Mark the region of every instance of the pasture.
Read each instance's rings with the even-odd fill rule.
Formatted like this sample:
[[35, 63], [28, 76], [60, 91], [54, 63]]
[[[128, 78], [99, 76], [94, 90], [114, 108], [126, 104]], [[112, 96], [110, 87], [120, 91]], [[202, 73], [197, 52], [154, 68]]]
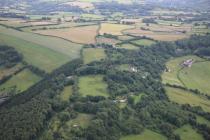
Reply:
[[92, 116], [91, 115], [79, 113], [77, 117], [74, 119], [67, 122], [67, 125], [70, 127], [78, 127], [87, 128], [89, 124], [91, 119], [92, 119]]
[[210, 127], [210, 121], [206, 119], [203, 117], [196, 115], [196, 121], [201, 124], [205, 124]]
[[116, 47], [121, 49], [134, 50], [138, 50], [139, 48], [138, 47], [128, 43], [124, 44], [118, 45]]
[[180, 89], [168, 87], [165, 87], [166, 92], [169, 98], [169, 100], [175, 102], [179, 104], [188, 104], [192, 106], [200, 106], [204, 111], [209, 112], [210, 112], [210, 101], [207, 99], [198, 95], [196, 95], [190, 92]]
[[0, 68], [0, 80], [4, 77], [6, 77], [15, 73], [22, 68], [23, 68], [23, 66], [20, 62], [20, 64], [18, 64], [14, 66], [11, 68]]
[[164, 136], [160, 134], [150, 130], [146, 129], [142, 134], [136, 135], [131, 135], [122, 137], [120, 140], [166, 140], [168, 139]]
[[123, 35], [122, 31], [123, 32], [125, 30], [129, 29], [134, 28], [134, 26], [126, 25], [119, 24], [109, 23], [102, 23], [101, 25], [100, 34], [103, 35], [105, 33], [115, 35]]
[[195, 130], [189, 125], [184, 125], [184, 126], [180, 128], [175, 131], [175, 134], [178, 134], [181, 138], [181, 140], [204, 140], [204, 139], [201, 134], [197, 133], [196, 130]]
[[94, 25], [92, 26], [85, 26], [77, 27], [62, 29], [56, 29], [44, 30], [34, 31], [37, 33], [45, 35], [54, 36], [66, 39], [76, 43], [88, 44], [95, 43], [95, 36], [96, 38], [98, 27], [99, 29], [98, 25]]
[[3, 94], [8, 92], [13, 88], [15, 87], [15, 91], [18, 93], [19, 93], [27, 89], [36, 83], [40, 80], [41, 80], [41, 78], [30, 71], [31, 70], [26, 69], [22, 71], [15, 75], [10, 79], [0, 86], [0, 91], [1, 95], [3, 92]]
[[61, 100], [64, 101], [69, 101], [69, 99], [72, 94], [72, 86], [67, 86], [65, 87], [64, 88], [64, 89], [61, 94], [60, 97]]
[[103, 80], [103, 76], [101, 75], [94, 75], [96, 76], [90, 75], [92, 76], [84, 76], [79, 78], [79, 86], [78, 84], [79, 90], [79, 94], [81, 94], [83, 96], [101, 96], [108, 97], [109, 95], [107, 91], [107, 85]]
[[150, 46], [154, 44], [155, 44], [155, 42], [151, 40], [147, 39], [139, 39], [141, 40], [136, 40], [131, 42], [133, 43], [140, 46]]
[[83, 50], [83, 54], [82, 52], [83, 56], [83, 59], [85, 64], [87, 64], [94, 61], [99, 61], [106, 58], [105, 50], [102, 48], [86, 48], [84, 49]]
[[116, 39], [103, 37], [104, 36], [100, 36], [96, 38], [96, 42], [99, 44], [103, 44], [104, 42], [104, 44], [115, 45], [118, 43], [120, 43], [120, 41]]

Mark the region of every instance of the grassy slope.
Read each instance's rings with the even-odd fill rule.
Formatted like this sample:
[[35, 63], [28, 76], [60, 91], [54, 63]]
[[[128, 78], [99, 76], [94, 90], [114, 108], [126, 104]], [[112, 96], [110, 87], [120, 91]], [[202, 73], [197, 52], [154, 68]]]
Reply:
[[6, 89], [6, 91], [11, 87], [15, 86], [17, 87], [17, 91], [20, 92], [21, 92], [27, 89], [34, 84], [40, 80], [41, 78], [31, 72], [30, 70], [26, 69], [22, 71], [16, 75], [15, 75], [9, 80], [5, 83], [0, 86], [0, 89]]
[[175, 133], [176, 134], [180, 135], [181, 139], [182, 140], [203, 140], [205, 139], [201, 136], [203, 135], [198, 134], [195, 130], [194, 131], [190, 125], [186, 125], [176, 130]]
[[181, 104], [190, 104], [192, 106], [201, 106], [204, 111], [210, 112], [210, 101], [206, 99], [203, 97], [201, 97], [190, 92], [189, 92], [179, 89], [168, 87], [165, 88], [168, 96], [171, 101]]
[[138, 135], [132, 135], [126, 136], [120, 139], [121, 140], [167, 140], [167, 138], [163, 136], [162, 135], [157, 133], [150, 130], [145, 130], [142, 134]]
[[105, 51], [104, 53], [104, 49], [98, 48], [88, 48], [83, 50], [84, 63], [87, 64], [94, 61], [98, 61], [105, 58], [106, 56]]
[[79, 78], [79, 93], [83, 96], [88, 96], [86, 95], [95, 96], [102, 96], [106, 97], [108, 96], [107, 89], [107, 84], [103, 81], [103, 77], [102, 75], [99, 75], [95, 76], [84, 76]]
[[131, 41], [134, 43], [138, 45], [145, 46], [150, 46], [154, 44], [155, 44], [155, 42], [151, 40], [145, 39], [140, 39], [142, 40]]

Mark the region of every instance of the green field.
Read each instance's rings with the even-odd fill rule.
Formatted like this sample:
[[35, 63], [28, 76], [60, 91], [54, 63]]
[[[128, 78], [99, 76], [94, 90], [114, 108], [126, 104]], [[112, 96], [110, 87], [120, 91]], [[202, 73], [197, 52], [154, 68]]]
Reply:
[[60, 96], [61, 100], [64, 101], [69, 101], [69, 99], [72, 94], [72, 86], [66, 86], [62, 92]]
[[15, 75], [10, 79], [6, 82], [0, 86], [0, 92], [6, 92], [11, 90], [11, 86], [12, 87], [16, 86], [16, 90], [18, 94], [19, 93], [27, 89], [31, 86], [36, 83], [40, 80], [42, 79], [36, 75], [29, 70], [27, 69], [26, 69], [22, 71], [16, 75]]
[[109, 93], [108, 95], [107, 88], [107, 84], [103, 81], [103, 77], [102, 75], [98, 75], [96, 76], [84, 76], [79, 78], [79, 93], [83, 96], [88, 96], [86, 95], [95, 96], [101, 96], [108, 97]]
[[144, 132], [142, 134], [138, 135], [132, 135], [126, 136], [121, 138], [120, 140], [167, 140], [167, 138], [160, 134], [152, 131], [150, 130], [144, 130]]
[[176, 134], [180, 135], [181, 139], [182, 140], [203, 140], [205, 139], [201, 136], [203, 135], [198, 134], [190, 125], [186, 125], [176, 130], [175, 133]]
[[204, 111], [209, 112], [210, 112], [210, 101], [207, 99], [203, 97], [199, 96], [187, 91], [185, 91], [181, 89], [173, 88], [169, 87], [165, 87], [166, 91], [167, 94], [170, 100], [179, 104], [188, 104], [192, 106], [200, 106]]
[[210, 127], [210, 121], [209, 121], [206, 119], [200, 116], [196, 115], [196, 119], [198, 123], [203, 124], [205, 124]]
[[106, 55], [104, 49], [100, 48], [85, 48], [87, 49], [83, 49], [83, 55], [84, 63], [87, 64], [94, 61], [100, 61], [102, 59], [106, 58]]
[[79, 126], [83, 128], [84, 128], [88, 127], [89, 123], [92, 118], [92, 116], [91, 115], [79, 113], [77, 117], [74, 119], [67, 122], [67, 125], [70, 127]]
[[125, 44], [123, 44], [116, 47], [119, 48], [131, 50], [138, 50], [139, 48], [131, 44], [127, 44], [129, 43]]
[[134, 100], [134, 104], [136, 104], [140, 101], [143, 96], [145, 96], [145, 94], [141, 94], [137, 95], [134, 95], [132, 96]]
[[[170, 60], [166, 65], [169, 70], [170, 68], [170, 72], [164, 72], [162, 76], [163, 82], [163, 83], [167, 83], [184, 86], [191, 89], [197, 89], [202, 92], [210, 95], [210, 85], [209, 87], [210, 79], [210, 61], [204, 61], [204, 59], [202, 59], [196, 56], [183, 56], [185, 57], [181, 57], [174, 59]], [[193, 67], [185, 67], [185, 68], [181, 70], [182, 67], [179, 65], [184, 61], [189, 59], [193, 59], [195, 61], [192, 66]]]
[[155, 44], [155, 42], [151, 40], [145, 39], [139, 39], [141, 40], [136, 40], [131, 42], [137, 45], [144, 46], [150, 46], [154, 44]]

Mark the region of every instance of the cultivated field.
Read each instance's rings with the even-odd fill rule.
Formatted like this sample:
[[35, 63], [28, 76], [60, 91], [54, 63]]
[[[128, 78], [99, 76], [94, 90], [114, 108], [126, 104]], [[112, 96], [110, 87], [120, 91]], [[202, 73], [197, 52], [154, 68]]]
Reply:
[[44, 30], [37, 31], [35, 32], [41, 34], [46, 35], [60, 37], [71, 41], [74, 42], [78, 43], [87, 44], [95, 43], [95, 38], [97, 34], [98, 26], [96, 25], [92, 26], [84, 26], [71, 28], [63, 29]]
[[145, 39], [139, 39], [141, 40], [136, 40], [131, 42], [137, 45], [144, 46], [150, 46], [154, 44], [155, 44], [155, 42], [151, 40]]
[[204, 140], [204, 139], [201, 134], [197, 133], [196, 130], [194, 130], [190, 125], [186, 125], [176, 130], [175, 133], [176, 134], [180, 135], [181, 139], [182, 140]]
[[42, 79], [36, 75], [29, 70], [27, 69], [26, 69], [24, 70], [19, 73], [15, 75], [10, 79], [6, 82], [0, 86], [0, 94], [4, 94], [5, 96], [5, 93], [9, 92], [11, 89], [12, 88], [16, 87], [15, 90], [18, 94], [19, 93], [27, 89], [31, 86], [36, 83], [40, 80]]
[[123, 31], [129, 29], [134, 28], [134, 26], [126, 25], [118, 24], [106, 23], [102, 23], [101, 25], [100, 34], [103, 35], [105, 33], [115, 35], [123, 35], [122, 32]]
[[[184, 86], [191, 89], [197, 89], [202, 92], [208, 94], [210, 94], [210, 89], [209, 85], [210, 81], [210, 62], [200, 58], [196, 56], [186, 56], [182, 57], [170, 60], [166, 65], [169, 70], [168, 72], [164, 72], [162, 76], [163, 82], [163, 83], [167, 83], [172, 84]], [[182, 67], [180, 64], [184, 61], [189, 59], [193, 59], [195, 61], [192, 65], [191, 67], [186, 67], [182, 69]]]
[[88, 96], [86, 95], [93, 96], [101, 96], [108, 97], [109, 93], [108, 95], [107, 89], [107, 85], [103, 80], [103, 76], [101, 75], [97, 75], [95, 76], [84, 76], [79, 78], [79, 93], [83, 96]]
[[146, 128], [142, 134], [138, 135], [132, 135], [123, 137], [119, 140], [167, 140], [167, 138], [162, 135], [157, 133], [150, 130], [147, 130]]
[[167, 94], [170, 100], [179, 104], [188, 104], [192, 106], [201, 106], [204, 111], [209, 112], [210, 112], [210, 101], [207, 99], [198, 95], [196, 95], [190, 92], [180, 89], [168, 87], [165, 87], [166, 91]]
[[87, 64], [94, 61], [99, 61], [106, 58], [106, 55], [104, 49], [100, 48], [85, 48], [87, 49], [83, 49], [83, 55], [84, 63]]

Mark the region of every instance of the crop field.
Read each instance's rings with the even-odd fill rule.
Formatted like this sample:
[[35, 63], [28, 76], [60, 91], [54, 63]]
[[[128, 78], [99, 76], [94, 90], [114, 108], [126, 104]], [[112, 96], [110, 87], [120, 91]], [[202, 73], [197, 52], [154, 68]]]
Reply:
[[99, 61], [106, 58], [105, 50], [101, 48], [85, 48], [87, 49], [83, 49], [83, 55], [84, 63], [87, 64], [94, 61]]
[[[184, 56], [186, 57], [182, 57], [174, 59], [173, 59], [166, 64], [167, 68], [170, 69], [170, 72], [164, 72], [163, 76], [162, 74], [163, 83], [167, 83], [179, 85], [184, 86], [191, 89], [197, 89], [202, 92], [206, 94], [210, 94], [210, 89], [209, 85], [210, 81], [210, 62], [200, 58], [196, 56]], [[181, 70], [182, 67], [179, 65], [184, 61], [189, 59], [193, 59], [195, 61], [192, 65], [192, 67], [186, 67]]]
[[62, 92], [60, 96], [61, 100], [64, 101], [69, 101], [69, 99], [72, 94], [72, 86], [66, 86]]
[[196, 95], [190, 92], [182, 90], [182, 89], [173, 88], [169, 87], [165, 87], [166, 91], [167, 94], [170, 100], [179, 104], [188, 104], [192, 106], [201, 106], [202, 109], [207, 112], [210, 112], [210, 101], [207, 99], [198, 95]]
[[108, 95], [107, 89], [107, 85], [103, 80], [103, 76], [101, 75], [98, 75], [94, 76], [84, 76], [79, 78], [79, 93], [83, 96], [101, 96], [108, 97], [109, 93]]
[[139, 135], [132, 135], [126, 136], [121, 138], [120, 140], [167, 140], [167, 138], [160, 134], [147, 129], [141, 134]]
[[142, 39], [138, 40], [132, 41], [132, 43], [142, 46], [150, 46], [154, 44], [155, 44], [155, 42], [151, 40], [145, 39]]
[[66, 29], [62, 29], [48, 30], [37, 31], [35, 32], [41, 34], [46, 35], [55, 36], [63, 38], [69, 40], [73, 42], [85, 44], [88, 44], [95, 43], [95, 38], [97, 34], [98, 26], [96, 25], [94, 26], [86, 26], [70, 28]]
[[15, 75], [10, 79], [6, 82], [0, 86], [0, 91], [1, 95], [2, 93], [5, 94], [3, 93], [8, 92], [12, 89], [10, 88], [16, 87], [15, 89], [17, 93], [19, 93], [27, 89], [31, 86], [36, 83], [40, 80], [41, 80], [41, 78], [30, 71], [31, 70], [26, 69], [24, 70], [19, 73]]
[[131, 44], [127, 43], [125, 44], [115, 46], [118, 48], [132, 50], [138, 50], [140, 48]]
[[184, 126], [176, 130], [175, 133], [176, 134], [180, 135], [181, 139], [182, 140], [204, 140], [204, 138], [200, 134], [195, 131], [197, 130], [195, 130], [189, 125], [184, 125]]
[[13, 67], [11, 68], [0, 68], [0, 80], [4, 77], [8, 76], [13, 74], [22, 68], [24, 66], [22, 64], [18, 64]]
[[105, 33], [115, 35], [123, 35], [122, 31], [123, 32], [125, 30], [129, 29], [134, 28], [134, 26], [126, 25], [118, 24], [106, 23], [102, 23], [101, 26], [100, 34], [103, 35]]

